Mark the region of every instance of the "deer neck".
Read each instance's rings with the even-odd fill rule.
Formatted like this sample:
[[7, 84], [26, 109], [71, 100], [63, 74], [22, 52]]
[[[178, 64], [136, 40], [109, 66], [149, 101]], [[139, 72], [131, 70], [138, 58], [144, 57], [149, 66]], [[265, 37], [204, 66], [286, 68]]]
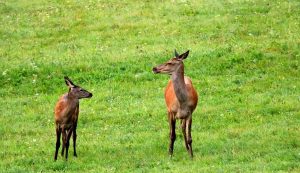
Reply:
[[70, 92], [66, 94], [66, 97], [65, 97], [68, 103], [68, 104], [71, 108], [76, 107], [79, 103], [79, 99], [73, 94], [71, 93], [73, 92]]
[[187, 90], [184, 79], [184, 67], [182, 63], [179, 68], [174, 73], [173, 72], [171, 77], [172, 79], [173, 85], [175, 93], [176, 96], [181, 106], [184, 106], [186, 104], [187, 100]]

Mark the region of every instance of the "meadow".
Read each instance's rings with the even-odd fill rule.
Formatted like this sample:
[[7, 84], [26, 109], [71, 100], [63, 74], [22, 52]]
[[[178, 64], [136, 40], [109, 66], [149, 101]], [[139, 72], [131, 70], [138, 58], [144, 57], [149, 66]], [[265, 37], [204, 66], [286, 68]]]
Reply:
[[[300, 172], [300, 11], [300, 2], [296, 0], [283, 1], [251, 0], [170, 0], [164, 1], [106, 0], [78, 0], [58, 1], [36, 0], [0, 0], [0, 159], [0, 172], [174, 172]], [[164, 89], [169, 79], [168, 75], [154, 75], [151, 68], [168, 60], [174, 55], [174, 49], [181, 53], [190, 50], [190, 55], [185, 61], [185, 74], [191, 78], [199, 96], [198, 106], [193, 115], [192, 137], [193, 141], [194, 157], [192, 161], [185, 149], [183, 137], [177, 123], [177, 138], [172, 159], [168, 156], [169, 128], [164, 100]], [[53, 160], [55, 145], [54, 106], [60, 95], [69, 91], [62, 77], [68, 76], [76, 83], [94, 94], [92, 98], [81, 100], [77, 135], [77, 158], [72, 156], [74, 149], [70, 149], [68, 162], [59, 156], [57, 162]]]

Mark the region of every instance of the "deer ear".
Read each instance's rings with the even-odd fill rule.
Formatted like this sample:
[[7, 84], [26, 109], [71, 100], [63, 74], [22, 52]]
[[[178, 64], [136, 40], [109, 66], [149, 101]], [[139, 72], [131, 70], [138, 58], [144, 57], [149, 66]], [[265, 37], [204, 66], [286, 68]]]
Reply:
[[178, 59], [183, 60], [187, 58], [189, 54], [189, 49], [188, 51], [182, 54], [177, 57]]
[[66, 83], [66, 85], [70, 87], [71, 88], [75, 86], [71, 80], [66, 76], [65, 75], [64, 79]]
[[179, 57], [178, 51], [177, 53], [176, 48], [174, 51], [176, 59], [177, 58]]

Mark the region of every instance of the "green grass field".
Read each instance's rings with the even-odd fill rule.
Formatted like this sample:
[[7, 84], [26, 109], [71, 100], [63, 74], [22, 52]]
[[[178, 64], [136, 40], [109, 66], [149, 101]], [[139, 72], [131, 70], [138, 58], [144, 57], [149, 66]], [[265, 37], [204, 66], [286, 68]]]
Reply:
[[[0, 172], [300, 172], [300, 2], [296, 0], [283, 1], [241, 0], [229, 0], [223, 1], [211, 0], [125, 1], [79, 0], [75, 1], [17, 0], [0, 0], [0, 158]], [[194, 113], [192, 131], [194, 153], [195, 157], [192, 161], [185, 150], [183, 137], [178, 127], [173, 159], [168, 156], [169, 130], [163, 94], [169, 77], [165, 75], [154, 75], [151, 70], [153, 66], [160, 64], [172, 57], [175, 47], [180, 53], [190, 49], [190, 55], [185, 61], [185, 74], [191, 77], [199, 95], [198, 107]], [[69, 76], [75, 83], [92, 92], [94, 96], [90, 99], [81, 100], [78, 128], [77, 158], [73, 157], [73, 150], [71, 147], [69, 160], [65, 161], [60, 155], [55, 163], [53, 159], [55, 145], [54, 106], [59, 97], [68, 90], [63, 79], [65, 75]]]

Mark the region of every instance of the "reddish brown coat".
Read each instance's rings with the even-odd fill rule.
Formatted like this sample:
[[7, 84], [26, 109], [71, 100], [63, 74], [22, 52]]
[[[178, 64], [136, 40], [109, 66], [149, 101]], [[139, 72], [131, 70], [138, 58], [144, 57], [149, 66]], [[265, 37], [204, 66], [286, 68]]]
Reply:
[[61, 96], [58, 101], [55, 107], [54, 114], [55, 123], [56, 127], [56, 148], [54, 156], [54, 160], [57, 160], [58, 151], [60, 147], [60, 138], [62, 133], [62, 139], [63, 143], [62, 148], [62, 155], [64, 155], [64, 149], [66, 149], [65, 159], [66, 158], [67, 160], [68, 156], [69, 142], [72, 134], [73, 138], [74, 156], [77, 156], [76, 149], [76, 140], [77, 136], [76, 132], [79, 110], [79, 99], [84, 98], [88, 98], [92, 97], [92, 93], [91, 93], [76, 85], [74, 85], [72, 81], [67, 77], [65, 77], [65, 81], [67, 85], [69, 88], [69, 92]]
[[168, 112], [168, 116], [170, 131], [170, 136], [169, 153], [172, 157], [173, 152], [174, 144], [176, 137], [175, 129], [176, 123], [176, 119], [181, 119], [181, 125], [186, 147], [192, 159], [193, 155], [192, 144], [191, 128], [192, 124], [192, 114], [195, 109], [197, 105], [198, 99], [198, 94], [193, 86], [191, 81], [188, 77], [184, 76], [184, 67], [183, 60], [187, 58], [189, 51], [186, 52], [180, 55], [175, 51], [175, 57], [164, 63], [153, 68], [153, 72], [157, 74], [159, 73], [171, 75], [171, 79], [168, 84], [165, 90], [165, 100]]
[[[173, 84], [172, 80], [169, 80], [169, 81], [166, 88], [165, 89], [165, 100], [168, 112], [176, 112], [178, 109], [180, 105], [175, 93]], [[192, 112], [194, 111], [197, 105], [198, 101], [198, 95], [195, 89], [192, 84], [192, 81], [186, 76], [184, 77], [187, 90], [189, 103], [188, 103], [192, 110]]]

